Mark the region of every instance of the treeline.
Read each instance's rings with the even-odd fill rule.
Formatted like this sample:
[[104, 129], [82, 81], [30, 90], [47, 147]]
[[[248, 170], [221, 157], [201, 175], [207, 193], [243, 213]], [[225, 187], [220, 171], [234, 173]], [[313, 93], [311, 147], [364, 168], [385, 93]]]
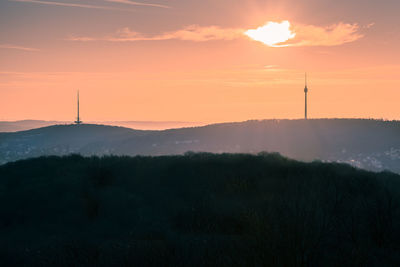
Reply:
[[84, 157], [77, 155], [61, 157], [44, 157], [0, 165], [0, 266], [7, 266], [378, 266], [399, 266], [400, 260], [400, 176], [390, 173], [372, 173], [341, 164], [329, 164], [320, 162], [304, 163], [291, 160], [276, 154], [261, 153], [257, 155], [189, 153], [182, 156], [146, 157]]

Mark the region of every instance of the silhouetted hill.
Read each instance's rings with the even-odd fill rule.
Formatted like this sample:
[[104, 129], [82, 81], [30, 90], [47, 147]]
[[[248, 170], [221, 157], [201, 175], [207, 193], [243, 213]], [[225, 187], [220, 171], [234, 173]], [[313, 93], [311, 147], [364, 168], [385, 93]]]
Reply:
[[257, 153], [263, 151], [278, 152], [286, 156], [305, 161], [315, 160], [347, 162], [353, 165], [371, 170], [380, 171], [386, 169], [400, 173], [400, 121], [385, 121], [354, 119], [319, 119], [317, 120], [273, 120], [218, 124], [201, 127], [176, 129], [161, 131], [136, 131], [120, 128], [106, 126], [80, 125], [58, 126], [17, 133], [0, 134], [0, 163], [42, 155], [63, 155], [71, 153], [80, 153], [84, 155], [159, 155], [182, 154], [188, 151], [200, 151], [218, 153], [224, 152], [235, 153]]
[[26, 158], [44, 155], [63, 155], [73, 153], [79, 153], [91, 155], [111, 154], [120, 144], [120, 141], [139, 136], [144, 134], [144, 132], [120, 127], [81, 124], [83, 125], [57, 125], [14, 133], [0, 133], [0, 152], [4, 161], [4, 154], [11, 159]]
[[67, 122], [55, 121], [32, 120], [21, 120], [19, 121], [0, 121], [0, 132], [12, 132], [23, 131], [37, 128], [60, 124], [67, 124]]
[[[95, 121], [91, 122], [85, 122], [91, 124], [99, 124], [113, 126], [124, 127], [133, 129], [150, 130], [162, 130], [176, 128], [189, 127], [205, 125], [204, 123], [194, 122], [172, 121], [101, 121]], [[21, 120], [19, 121], [0, 121], [0, 132], [10, 132], [25, 131], [33, 129], [38, 128], [56, 125], [67, 125], [73, 123], [70, 121], [54, 121], [32, 120]]]
[[237, 154], [214, 155], [190, 153], [184, 156], [84, 158], [76, 155], [64, 157], [45, 157], [9, 163], [0, 167], [0, 266], [251, 266], [398, 266], [400, 259], [400, 176], [389, 173], [375, 173], [358, 170], [347, 165], [316, 162], [304, 163], [286, 159], [276, 154], [261, 154], [256, 156]]

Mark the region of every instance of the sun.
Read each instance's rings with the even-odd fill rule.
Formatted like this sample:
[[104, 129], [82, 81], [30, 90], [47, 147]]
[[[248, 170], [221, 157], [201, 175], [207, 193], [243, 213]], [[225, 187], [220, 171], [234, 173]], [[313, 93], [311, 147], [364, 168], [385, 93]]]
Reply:
[[286, 45], [278, 45], [292, 39], [297, 35], [290, 30], [291, 25], [289, 21], [283, 21], [281, 22], [269, 22], [262, 26], [255, 29], [251, 29], [247, 30], [244, 34], [256, 41], [258, 41], [272, 47], [280, 47]]

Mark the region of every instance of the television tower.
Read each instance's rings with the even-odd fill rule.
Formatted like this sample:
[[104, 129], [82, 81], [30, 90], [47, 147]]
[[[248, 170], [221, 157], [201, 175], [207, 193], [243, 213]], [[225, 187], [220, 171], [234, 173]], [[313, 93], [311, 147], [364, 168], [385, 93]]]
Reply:
[[309, 119], [308, 118], [307, 109], [307, 95], [308, 91], [307, 82], [307, 73], [305, 73], [305, 86], [304, 90], [305, 96], [305, 120]]
[[75, 122], [75, 124], [79, 125], [80, 124], [83, 122], [80, 120], [79, 107], [79, 91], [78, 89], [77, 96], [77, 118]]

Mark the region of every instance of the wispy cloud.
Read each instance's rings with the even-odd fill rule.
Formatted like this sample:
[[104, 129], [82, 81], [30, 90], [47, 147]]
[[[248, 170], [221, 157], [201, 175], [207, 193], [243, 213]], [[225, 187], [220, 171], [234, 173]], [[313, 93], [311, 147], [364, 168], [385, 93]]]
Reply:
[[[176, 31], [167, 32], [156, 35], [149, 35], [131, 30], [130, 28], [122, 28], [112, 35], [101, 37], [81, 36], [73, 35], [67, 38], [67, 40], [74, 41], [80, 41], [84, 42], [93, 41], [124, 42], [147, 41], [179, 40], [201, 42], [217, 40], [224, 40], [228, 41], [248, 37], [256, 41], [260, 41], [269, 46], [274, 47], [290, 47], [313, 46], [336, 46], [351, 42], [358, 40], [364, 36], [360, 31], [358, 24], [347, 24], [343, 22], [325, 27], [309, 25], [294, 25], [288, 24], [289, 28], [284, 31], [278, 31], [274, 28], [267, 32], [263, 26], [253, 30], [249, 30], [237, 28], [223, 28], [216, 26], [208, 26], [204, 27], [196, 25], [192, 25]], [[256, 34], [256, 37], [248, 35], [249, 32]], [[265, 25], [276, 24], [280, 23], [269, 22]], [[284, 34], [284, 38], [280, 38], [279, 34]], [[260, 28], [261, 32], [257, 32]]]
[[93, 5], [83, 4], [73, 3], [57, 2], [51, 1], [31, 0], [8, 0], [11, 2], [33, 3], [35, 4], [46, 5], [58, 6], [69, 7], [83, 8], [92, 9], [111, 10], [129, 11], [133, 11], [135, 10], [130, 10], [117, 8], [106, 6]]
[[128, 28], [124, 28], [117, 31], [117, 33], [112, 36], [108, 36], [99, 38], [83, 36], [71, 36], [66, 40], [75, 41], [99, 41], [122, 42], [147, 41], [177, 40], [201, 42], [216, 40], [233, 40], [239, 38], [243, 35], [243, 30], [239, 29], [226, 29], [215, 26], [203, 27], [195, 25], [192, 25], [176, 31], [163, 33], [158, 35], [149, 36], [138, 32], [133, 31]]
[[30, 52], [39, 51], [39, 49], [28, 47], [21, 46], [9, 44], [0, 44], [0, 49], [12, 49], [26, 51]]
[[375, 22], [371, 22], [373, 23], [370, 23], [364, 27], [368, 29], [373, 27], [374, 25], [375, 27]]
[[310, 25], [303, 25], [293, 26], [293, 30], [296, 34], [296, 37], [282, 44], [288, 46], [336, 46], [356, 41], [360, 39], [365, 36], [359, 32], [360, 27], [356, 24], [339, 23], [326, 27], [322, 27]]
[[138, 6], [143, 6], [154, 7], [163, 8], [167, 9], [170, 8], [169, 6], [160, 4], [150, 3], [146, 3], [133, 1], [127, 0], [104, 0], [107, 2], [119, 3], [124, 4]]

